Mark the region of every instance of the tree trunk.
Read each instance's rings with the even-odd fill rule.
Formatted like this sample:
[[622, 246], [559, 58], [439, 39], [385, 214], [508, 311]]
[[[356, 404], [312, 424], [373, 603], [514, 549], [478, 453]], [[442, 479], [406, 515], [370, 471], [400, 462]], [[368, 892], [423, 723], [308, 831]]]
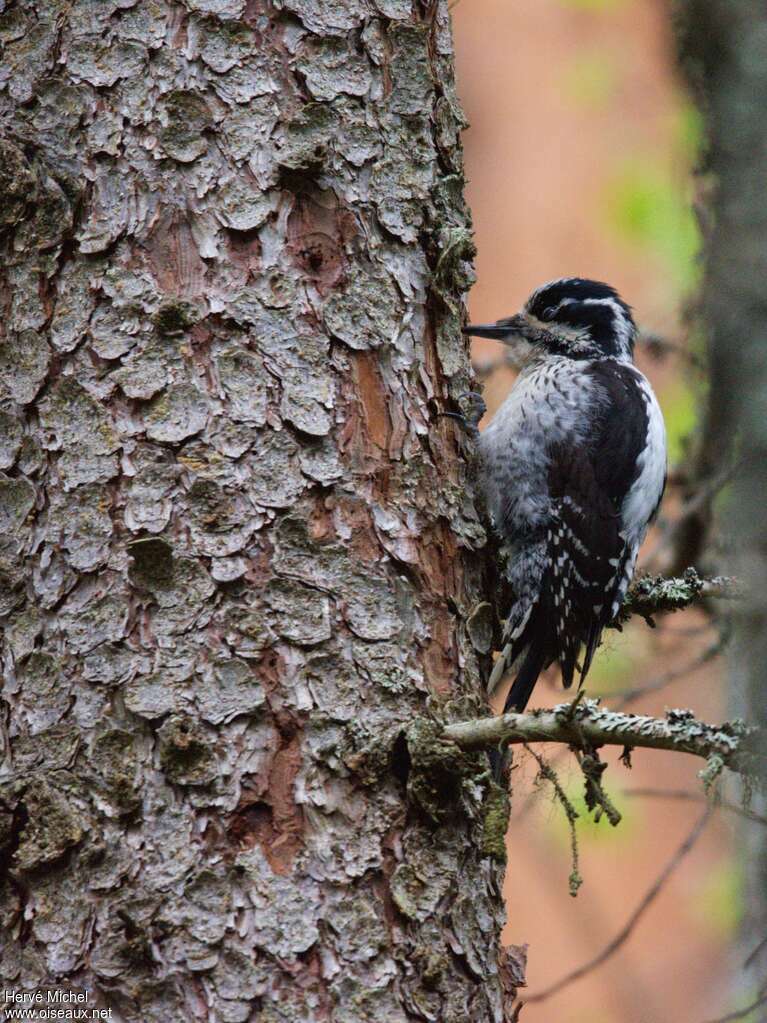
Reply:
[[[703, 170], [713, 179], [711, 221], [714, 226], [707, 243], [702, 309], [709, 342], [711, 374], [709, 419], [721, 439], [739, 436], [737, 452], [739, 468], [726, 512], [726, 525], [734, 551], [734, 569], [745, 584], [746, 599], [737, 605], [738, 640], [730, 662], [738, 711], [752, 724], [767, 727], [767, 535], [764, 528], [767, 496], [767, 312], [764, 287], [767, 280], [767, 206], [765, 202], [767, 151], [764, 113], [767, 108], [767, 8], [758, 0], [688, 0], [680, 6], [684, 64], [704, 114], [707, 132], [707, 153]], [[747, 824], [741, 850], [746, 883], [742, 962], [760, 945], [747, 967], [754, 992], [763, 988], [767, 966], [767, 829], [759, 825]], [[765, 815], [767, 802], [764, 792], [754, 794], [755, 809]]]
[[19, 0], [2, 8], [0, 221], [3, 247], [0, 467], [5, 675], [0, 827], [3, 988], [84, 987], [119, 1019], [142, 1021], [500, 1021], [514, 971], [498, 964], [503, 807], [478, 755], [448, 765], [425, 724], [402, 738], [402, 726], [428, 713], [450, 720], [479, 713], [490, 638], [481, 600], [485, 557], [464, 442], [454, 421], [437, 416], [472, 386], [459, 315], [472, 270], [447, 1], [375, 0]]

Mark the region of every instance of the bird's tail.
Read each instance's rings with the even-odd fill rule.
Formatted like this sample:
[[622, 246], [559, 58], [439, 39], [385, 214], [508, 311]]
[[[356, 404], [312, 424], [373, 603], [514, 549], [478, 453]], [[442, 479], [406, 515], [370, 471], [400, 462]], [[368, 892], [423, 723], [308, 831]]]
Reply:
[[534, 625], [533, 621], [538, 610], [535, 603], [531, 602], [521, 615], [514, 609], [505, 625], [503, 637], [504, 645], [494, 665], [487, 684], [487, 693], [492, 696], [507, 674], [513, 670], [517, 660], [529, 645], [529, 634]]
[[[507, 696], [504, 707], [503, 713], [511, 711], [522, 712], [526, 707], [540, 673], [550, 659], [547, 653], [547, 646], [543, 632], [538, 631], [534, 635], [525, 653], [518, 673]], [[490, 681], [491, 691], [501, 680], [513, 663], [515, 658], [514, 643], [507, 643], [496, 662]], [[493, 776], [496, 782], [500, 784], [503, 774], [503, 766], [507, 755], [499, 750], [490, 750], [489, 755]]]
[[541, 672], [549, 659], [544, 635], [538, 631], [534, 636], [528, 648], [518, 673], [507, 696], [504, 707], [504, 714], [511, 711], [522, 712], [526, 707], [536, 682]]
[[513, 661], [514, 641], [509, 641], [504, 646], [494, 664], [487, 685], [487, 693], [492, 696], [512, 666]]
[[539, 600], [529, 605], [522, 617], [510, 618], [505, 630], [505, 644], [494, 665], [488, 683], [488, 692], [491, 696], [501, 683], [506, 675], [518, 669], [515, 680], [505, 702], [504, 713], [512, 709], [519, 711], [524, 711], [540, 672], [553, 660], [551, 628], [545, 600]]

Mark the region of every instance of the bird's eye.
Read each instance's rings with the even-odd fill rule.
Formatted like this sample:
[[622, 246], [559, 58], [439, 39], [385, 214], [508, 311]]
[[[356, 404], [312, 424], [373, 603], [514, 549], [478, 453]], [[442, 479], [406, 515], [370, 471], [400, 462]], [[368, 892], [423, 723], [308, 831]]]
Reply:
[[557, 307], [549, 306], [544, 309], [541, 318], [546, 321], [553, 319], [557, 311]]

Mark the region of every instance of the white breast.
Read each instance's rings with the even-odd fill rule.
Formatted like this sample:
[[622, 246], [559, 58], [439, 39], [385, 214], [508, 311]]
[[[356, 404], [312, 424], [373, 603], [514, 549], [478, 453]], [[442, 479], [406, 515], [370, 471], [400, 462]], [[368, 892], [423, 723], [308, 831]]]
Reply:
[[661, 496], [666, 472], [666, 432], [662, 414], [656, 398], [649, 383], [644, 376], [637, 371], [639, 378], [638, 384], [645, 403], [648, 419], [647, 445], [638, 458], [638, 476], [626, 495], [621, 511], [624, 533], [629, 544], [639, 546], [644, 538], [651, 517], [657, 506]]
[[577, 444], [585, 441], [591, 422], [589, 411], [598, 407], [600, 396], [595, 390], [593, 378], [571, 360], [549, 357], [544, 361], [529, 364], [518, 378], [511, 392], [480, 437], [480, 448], [485, 466], [484, 478], [488, 508], [497, 528], [507, 535], [517, 529], [531, 528], [549, 521], [550, 509], [547, 480], [548, 462], [546, 451], [551, 444], [564, 441]]

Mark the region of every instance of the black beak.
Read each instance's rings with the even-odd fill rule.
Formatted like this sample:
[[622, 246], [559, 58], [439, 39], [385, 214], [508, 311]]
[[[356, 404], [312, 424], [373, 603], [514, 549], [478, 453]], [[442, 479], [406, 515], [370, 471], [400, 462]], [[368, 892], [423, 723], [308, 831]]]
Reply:
[[487, 338], [502, 341], [510, 332], [508, 327], [502, 326], [495, 324], [479, 324], [477, 325], [468, 325], [462, 328], [462, 333], [466, 335]]
[[519, 314], [503, 320], [488, 324], [466, 325], [461, 331], [466, 335], [487, 338], [498, 341], [507, 341], [515, 335], [520, 335], [529, 325], [524, 315]]

